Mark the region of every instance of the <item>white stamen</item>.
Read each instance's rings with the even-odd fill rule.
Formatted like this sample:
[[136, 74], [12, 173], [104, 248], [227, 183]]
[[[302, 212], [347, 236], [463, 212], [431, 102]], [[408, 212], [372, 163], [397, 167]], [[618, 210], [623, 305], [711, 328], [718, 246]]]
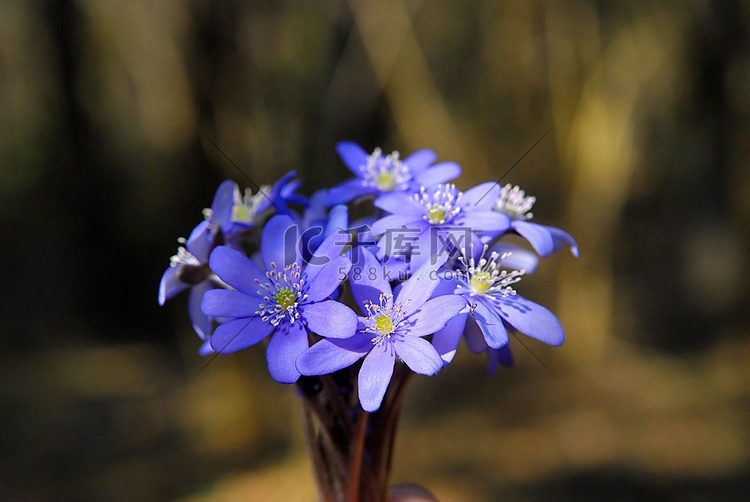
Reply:
[[262, 283], [256, 280], [261, 289], [257, 293], [262, 296], [263, 302], [259, 304], [259, 310], [255, 312], [265, 322], [269, 322], [274, 326], [278, 326], [285, 318], [291, 325], [301, 317], [298, 308], [299, 304], [309, 296], [305, 291], [306, 281], [301, 272], [301, 268], [295, 263], [288, 265], [282, 270], [278, 270], [275, 263], [271, 263], [271, 270], [267, 271], [265, 275], [270, 282]]
[[454, 184], [439, 184], [434, 192], [429, 193], [425, 187], [420, 187], [420, 194], [413, 194], [413, 200], [423, 206], [425, 212], [423, 219], [429, 223], [435, 225], [442, 225], [454, 218], [461, 210], [458, 204], [463, 194], [458, 190]]
[[406, 315], [402, 302], [394, 303], [394, 298], [392, 294], [385, 294], [381, 293], [379, 297], [379, 305], [367, 300], [364, 305], [367, 313], [365, 320], [365, 331], [376, 335], [370, 340], [375, 346], [379, 346], [389, 340], [396, 335], [402, 321]]
[[376, 148], [371, 155], [368, 156], [366, 164], [360, 166], [363, 178], [366, 184], [384, 192], [399, 191], [406, 190], [409, 182], [412, 178], [409, 167], [401, 162], [398, 151], [394, 151], [387, 156], [383, 156], [381, 148]]
[[468, 289], [471, 296], [504, 297], [515, 295], [516, 291], [510, 285], [521, 281], [521, 276], [525, 274], [525, 270], [516, 270], [508, 271], [500, 269], [501, 262], [511, 254], [504, 252], [501, 256], [495, 251], [491, 252], [489, 256], [485, 257], [488, 246], [484, 245], [482, 256], [477, 262], [473, 257], [467, 259], [465, 250], [458, 259], [465, 269], [458, 275], [460, 279], [459, 289]]
[[493, 206], [493, 210], [504, 213], [514, 219], [530, 220], [534, 214], [530, 212], [536, 200], [535, 196], [526, 196], [525, 192], [518, 186], [513, 186], [507, 183], [501, 190], [501, 194]]
[[[182, 265], [193, 265], [200, 266], [201, 262], [191, 253], [183, 246], [179, 246], [177, 253], [170, 258], [170, 267], [176, 267]], [[183, 237], [177, 240], [182, 244], [186, 243], [186, 241]]]

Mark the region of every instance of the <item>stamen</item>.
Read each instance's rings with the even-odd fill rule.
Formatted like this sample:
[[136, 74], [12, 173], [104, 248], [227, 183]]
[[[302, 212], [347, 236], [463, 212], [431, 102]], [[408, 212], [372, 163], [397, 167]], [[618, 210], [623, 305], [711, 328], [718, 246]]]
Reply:
[[271, 263], [271, 269], [266, 272], [266, 277], [270, 282], [262, 283], [256, 280], [260, 288], [258, 294], [262, 296], [262, 301], [259, 305], [259, 309], [256, 313], [265, 322], [269, 322], [276, 327], [284, 320], [292, 324], [300, 318], [298, 308], [299, 304], [309, 296], [305, 291], [306, 282], [299, 266], [295, 263], [288, 265], [282, 270], [278, 270], [275, 263]]
[[404, 190], [408, 187], [408, 183], [412, 178], [409, 167], [401, 162], [398, 151], [394, 151], [387, 156], [383, 156], [381, 148], [376, 148], [368, 158], [366, 165], [359, 166], [364, 180], [367, 185], [374, 187], [383, 192], [398, 191]]
[[515, 219], [529, 220], [534, 216], [530, 211], [536, 201], [535, 196], [526, 196], [525, 191], [518, 186], [514, 186], [507, 184], [501, 189], [501, 193], [493, 208], [496, 211], [501, 212]]
[[457, 189], [455, 184], [439, 184], [434, 192], [428, 193], [426, 187], [420, 187], [420, 194], [413, 194], [413, 200], [423, 206], [425, 210], [424, 220], [433, 225], [442, 225], [454, 218], [461, 210], [458, 204], [463, 194]]
[[459, 275], [460, 281], [458, 288], [467, 289], [471, 296], [504, 297], [515, 295], [516, 291], [510, 286], [521, 280], [521, 276], [525, 275], [525, 270], [515, 270], [509, 271], [500, 269], [502, 261], [508, 257], [511, 253], [504, 253], [500, 255], [495, 251], [491, 252], [489, 256], [485, 257], [488, 248], [486, 244], [483, 249], [482, 257], [477, 261], [472, 257], [467, 259], [465, 250], [458, 258], [459, 262], [463, 265], [464, 269]]
[[266, 198], [266, 194], [270, 190], [270, 186], [262, 186], [257, 193], [253, 194], [251, 188], [245, 188], [244, 196], [241, 195], [239, 189], [235, 187], [233, 204], [231, 218], [232, 221], [240, 223], [251, 223], [257, 214], [262, 201]]
[[[201, 262], [191, 253], [183, 246], [179, 246], [177, 253], [170, 258], [170, 267], [176, 267], [182, 265], [191, 265], [200, 266]], [[182, 238], [177, 241], [181, 243], [186, 243], [186, 239]]]
[[402, 302], [393, 303], [393, 295], [380, 294], [379, 299], [379, 305], [367, 300], [364, 305], [367, 315], [364, 322], [365, 326], [365, 332], [373, 333], [377, 335], [370, 340], [374, 345], [379, 346], [391, 339], [399, 328], [401, 322], [406, 315]]

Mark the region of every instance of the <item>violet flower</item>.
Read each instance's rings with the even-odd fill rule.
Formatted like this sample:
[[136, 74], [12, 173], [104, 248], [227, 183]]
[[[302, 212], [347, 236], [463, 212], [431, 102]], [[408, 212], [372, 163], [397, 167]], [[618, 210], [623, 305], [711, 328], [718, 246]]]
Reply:
[[567, 244], [574, 256], [578, 258], [578, 249], [576, 241], [566, 232], [556, 227], [541, 225], [529, 221], [533, 216], [531, 210], [537, 199], [533, 196], [527, 196], [521, 188], [507, 183], [502, 189], [493, 206], [493, 210], [506, 215], [510, 218], [510, 229], [526, 239], [540, 256], [545, 257], [557, 251]]
[[[396, 193], [385, 195], [375, 200], [375, 205], [391, 214], [372, 223], [372, 233], [384, 236], [379, 244], [385, 256], [401, 255], [408, 259], [412, 270], [419, 268], [430, 259], [453, 251], [449, 245], [457, 245], [461, 247], [481, 247], [480, 236], [486, 234], [497, 235], [506, 231], [510, 225], [510, 219], [505, 215], [492, 210], [492, 206], [499, 195], [500, 189], [496, 184], [489, 182], [472, 188], [465, 192], [459, 191], [454, 184], [440, 184], [430, 189], [422, 187], [418, 194]], [[403, 249], [399, 249], [399, 239], [412, 241]]]
[[369, 155], [358, 144], [346, 141], [338, 143], [336, 148], [340, 156], [355, 177], [329, 190], [328, 195], [328, 205], [342, 204], [365, 195], [380, 195], [393, 192], [407, 191], [416, 192], [422, 186], [428, 187], [455, 179], [461, 172], [460, 166], [453, 162], [445, 162], [431, 166], [437, 157], [432, 150], [424, 149], [416, 152], [401, 161], [399, 152], [395, 151], [388, 155], [383, 155], [381, 148], [377, 148]]
[[424, 337], [440, 329], [466, 306], [466, 301], [461, 296], [447, 295], [430, 298], [439, 282], [435, 274], [442, 262], [427, 263], [402, 284], [401, 288], [395, 297], [387, 278], [382, 274], [383, 267], [374, 255], [365, 248], [358, 248], [359, 258], [354, 262], [364, 264], [359, 272], [353, 268], [349, 275], [353, 295], [357, 304], [361, 306], [366, 316], [360, 317], [356, 335], [347, 339], [326, 338], [314, 344], [297, 359], [297, 367], [303, 375], [323, 375], [345, 368], [364, 358], [358, 377], [358, 392], [360, 403], [365, 411], [372, 412], [379, 408], [394, 371], [396, 361], [403, 361], [413, 372], [425, 375], [433, 375], [443, 367], [443, 361], [435, 349]]
[[[471, 313], [461, 313], [433, 337], [433, 344], [446, 362], [451, 362], [463, 333], [468, 341], [478, 338], [483, 339], [489, 349], [501, 349], [509, 343], [508, 326], [528, 336], [553, 346], [560, 346], [564, 341], [564, 331], [558, 319], [547, 309], [518, 295], [511, 285], [520, 281], [524, 270], [501, 270], [502, 257], [495, 250], [486, 256], [487, 247], [485, 245], [479, 256], [460, 256], [463, 270], [450, 270], [443, 273], [442, 277], [448, 279], [443, 287], [464, 298], [471, 307]], [[483, 350], [480, 346], [477, 351]]]
[[340, 254], [346, 242], [339, 234], [332, 234], [319, 246], [313, 260], [303, 266], [303, 261], [298, 249], [299, 240], [294, 221], [288, 215], [276, 215], [267, 222], [262, 233], [260, 254], [266, 271], [262, 271], [248, 256], [226, 246], [217, 247], [210, 255], [209, 266], [232, 290], [212, 290], [205, 293], [201, 307], [205, 315], [227, 319], [216, 328], [210, 340], [211, 345], [217, 353], [227, 354], [252, 346], [271, 335], [266, 352], [270, 375], [277, 381], [283, 383], [294, 383], [300, 375], [295, 366], [296, 357], [308, 348], [308, 334], [312, 332], [331, 338], [348, 338], [356, 331], [357, 316], [348, 306], [329, 298], [345, 277], [351, 266], [349, 258]]

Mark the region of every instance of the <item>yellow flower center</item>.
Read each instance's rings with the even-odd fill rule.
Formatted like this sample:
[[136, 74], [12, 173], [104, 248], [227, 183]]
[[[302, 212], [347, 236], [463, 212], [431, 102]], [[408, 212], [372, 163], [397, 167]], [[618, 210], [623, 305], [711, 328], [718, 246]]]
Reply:
[[480, 271], [474, 275], [471, 279], [471, 289], [476, 293], [485, 293], [489, 289], [492, 284], [493, 279], [490, 273], [484, 271]]
[[376, 174], [376, 185], [379, 190], [384, 191], [391, 191], [395, 188], [396, 182], [393, 173], [389, 171], [382, 171]]
[[282, 307], [283, 309], [287, 309], [295, 304], [297, 299], [295, 293], [289, 288], [280, 288], [273, 297], [278, 306]]
[[445, 210], [442, 206], [438, 205], [433, 205], [428, 209], [428, 213], [427, 215], [430, 223], [439, 224], [444, 222], [445, 214]]
[[391, 317], [385, 314], [382, 314], [376, 317], [375, 322], [377, 329], [382, 335], [388, 335], [394, 332], [395, 327], [392, 321]]

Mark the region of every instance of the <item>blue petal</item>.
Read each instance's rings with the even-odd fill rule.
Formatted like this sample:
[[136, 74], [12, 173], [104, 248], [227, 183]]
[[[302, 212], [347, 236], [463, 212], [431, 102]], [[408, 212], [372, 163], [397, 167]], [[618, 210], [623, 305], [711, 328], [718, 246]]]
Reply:
[[301, 263], [301, 257], [298, 252], [298, 246], [300, 235], [298, 226], [290, 216], [286, 215], [275, 215], [266, 224], [262, 234], [261, 245], [261, 253], [265, 266], [270, 271], [272, 262], [279, 269], [283, 268], [287, 265], [294, 263]]
[[501, 306], [500, 314], [509, 324], [522, 333], [552, 346], [559, 346], [565, 341], [564, 329], [553, 313], [544, 307], [528, 300], [517, 294], [498, 300]]
[[479, 210], [475, 211], [469, 211], [461, 212], [462, 216], [460, 220], [461, 225], [469, 228], [473, 231], [486, 232], [490, 232], [497, 234], [507, 231], [511, 223], [507, 215], [495, 211], [487, 210]]
[[392, 290], [388, 280], [387, 270], [367, 248], [358, 247], [353, 250], [354, 256], [354, 263], [349, 275], [349, 281], [356, 304], [361, 308], [368, 301], [379, 305], [379, 296], [382, 294], [388, 295], [392, 294]]
[[353, 142], [344, 141], [339, 143], [335, 146], [337, 151], [344, 163], [350, 170], [354, 174], [359, 177], [363, 176], [359, 166], [366, 166], [369, 156], [359, 145]]
[[293, 324], [288, 324], [286, 331], [277, 330], [271, 338], [266, 351], [266, 355], [269, 371], [272, 377], [278, 382], [286, 384], [290, 384], [295, 382], [299, 379], [300, 374], [296, 366], [296, 361], [303, 352], [308, 349], [308, 339], [307, 332], [301, 322], [296, 322]]
[[173, 267], [169, 266], [164, 273], [160, 281], [158, 299], [159, 305], [164, 305], [165, 302], [178, 294], [188, 288], [188, 285], [180, 281], [178, 277], [178, 267]]
[[191, 288], [188, 305], [188, 311], [192, 326], [201, 339], [206, 340], [212, 331], [213, 325], [213, 319], [202, 312], [200, 307], [203, 298], [206, 293], [214, 287], [209, 281], [205, 281]]
[[299, 372], [303, 375], [322, 375], [331, 373], [350, 366], [369, 352], [373, 346], [369, 336], [358, 334], [351, 338], [342, 340], [334, 339], [325, 339], [318, 342], [304, 352], [297, 358], [296, 365]]
[[464, 192], [461, 199], [461, 205], [472, 210], [491, 210], [500, 195], [501, 189], [500, 185], [496, 182], [485, 182]]
[[363, 409], [368, 412], [375, 412], [380, 406], [391, 379], [393, 372], [395, 360], [395, 355], [389, 343], [385, 343], [380, 346], [375, 346], [365, 358], [359, 373], [358, 380], [358, 395]]
[[255, 345], [272, 332], [276, 328], [269, 322], [264, 321], [258, 316], [250, 318], [230, 320], [218, 326], [210, 338], [211, 347], [217, 352], [223, 354], [229, 354], [246, 348]]
[[508, 334], [498, 314], [483, 303], [482, 298], [476, 303], [476, 308], [474, 312], [474, 316], [484, 336], [485, 341], [490, 348], [499, 348], [508, 343]]
[[461, 169], [459, 165], [453, 162], [444, 162], [436, 165], [420, 173], [415, 177], [415, 181], [421, 186], [428, 188], [438, 184], [445, 183], [458, 177], [461, 173]]
[[426, 224], [421, 217], [407, 214], [401, 214], [386, 216], [372, 223], [371, 230], [373, 235], [385, 235], [392, 239], [400, 235], [404, 235], [408, 238], [412, 238], [417, 231], [421, 232], [425, 228]]
[[541, 225], [521, 220], [514, 220], [511, 227], [520, 235], [526, 239], [540, 256], [545, 257], [554, 252], [554, 244], [552, 236], [547, 228]]
[[443, 295], [429, 300], [419, 309], [405, 319], [409, 326], [408, 330], [408, 334], [412, 336], [425, 336], [434, 333], [442, 328], [463, 309], [467, 307], [467, 302], [465, 298], [459, 295]]
[[566, 232], [558, 228], [549, 226], [543, 226], [549, 231], [552, 236], [554, 244], [553, 247], [553, 252], [557, 251], [567, 244], [570, 247], [571, 253], [576, 257], [580, 256], [577, 244], [574, 238]]
[[351, 266], [351, 261], [346, 256], [340, 256], [322, 267], [316, 267], [317, 274], [307, 278], [309, 286], [307, 291], [308, 297], [306, 301], [311, 302], [316, 302], [324, 299], [330, 296], [347, 276]]
[[489, 349], [484, 337], [484, 335], [478, 324], [477, 319], [473, 316], [469, 316], [466, 323], [464, 333], [464, 337], [466, 344], [470, 351], [476, 354], [483, 352]]
[[424, 209], [419, 203], [415, 202], [411, 194], [400, 192], [382, 195], [373, 202], [375, 206], [385, 211], [393, 214], [410, 215], [416, 216], [420, 218], [424, 215]]
[[259, 286], [258, 282], [263, 283], [269, 282], [267, 278], [249, 258], [240, 252], [225, 246], [218, 246], [211, 254], [209, 261], [209, 266], [214, 273], [225, 282], [236, 289], [248, 294], [253, 294], [257, 293]]
[[260, 308], [259, 305], [262, 300], [258, 296], [250, 295], [237, 291], [219, 289], [215, 289], [204, 293], [201, 305], [201, 311], [206, 315], [216, 317], [236, 318], [253, 317]]
[[443, 366], [443, 361], [436, 349], [428, 341], [416, 336], [406, 335], [396, 345], [399, 358], [404, 361], [410, 369], [416, 373], [424, 375], [435, 375]]
[[432, 344], [446, 364], [451, 362], [454, 358], [466, 324], [468, 314], [459, 314], [452, 319], [441, 329], [435, 333], [432, 339]]
[[429, 149], [421, 149], [409, 155], [409, 156], [402, 160], [402, 164], [407, 165], [412, 174], [414, 174], [427, 168], [436, 160], [437, 156], [435, 152]]
[[492, 251], [496, 251], [500, 255], [510, 253], [502, 261], [502, 267], [508, 269], [523, 270], [529, 274], [534, 273], [539, 263], [539, 259], [537, 255], [522, 247], [510, 244], [502, 243], [492, 247]]
[[357, 315], [352, 309], [340, 302], [333, 300], [327, 300], [325, 301], [304, 305], [302, 309], [302, 316], [308, 327], [311, 331], [321, 336], [328, 338], [348, 338], [355, 334], [357, 326]]
[[372, 194], [377, 193], [375, 189], [365, 184], [361, 178], [353, 178], [342, 183], [330, 189], [327, 194], [326, 199], [326, 205], [330, 206], [339, 204], [343, 204], [350, 201], [367, 194]]
[[219, 226], [222, 231], [226, 231], [231, 224], [231, 218], [234, 201], [234, 193], [239, 190], [237, 184], [230, 180], [225, 180], [218, 188], [215, 194], [211, 207], [211, 222], [214, 227]]
[[213, 244], [209, 228], [209, 222], [204, 220], [193, 229], [185, 245], [186, 249], [201, 263], [207, 263]]
[[398, 294], [396, 301], [402, 302], [405, 315], [408, 315], [420, 308], [430, 297], [435, 289], [439, 284], [440, 280], [436, 271], [444, 264], [447, 259], [447, 255], [441, 258], [433, 260], [420, 267], [403, 285]]
[[309, 281], [313, 281], [322, 268], [328, 265], [333, 261], [339, 259], [344, 251], [345, 246], [349, 245], [351, 241], [349, 234], [339, 228], [337, 231], [330, 234], [318, 247], [313, 255], [308, 262], [305, 268], [305, 272]]

